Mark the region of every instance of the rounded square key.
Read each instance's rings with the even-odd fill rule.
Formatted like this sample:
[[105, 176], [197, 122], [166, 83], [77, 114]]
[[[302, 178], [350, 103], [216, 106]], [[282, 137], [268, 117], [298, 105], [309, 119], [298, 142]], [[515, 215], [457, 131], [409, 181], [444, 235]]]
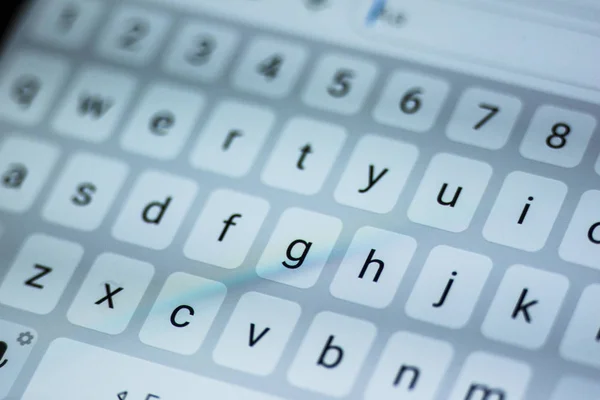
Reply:
[[189, 258], [200, 262], [225, 268], [236, 268], [242, 265], [251, 246], [262, 225], [270, 207], [266, 200], [230, 190], [221, 189], [215, 191], [211, 194], [195, 224], [193, 229], [184, 246], [184, 254]]
[[149, 62], [157, 51], [166, 33], [170, 21], [166, 17], [164, 13], [151, 12], [134, 7], [121, 7], [112, 17], [110, 21], [101, 34], [97, 47], [98, 53], [107, 58], [138, 66]]
[[340, 398], [348, 396], [352, 389], [377, 333], [377, 329], [375, 325], [367, 321], [353, 318], [327, 311], [323, 311], [316, 315], [302, 341], [293, 362], [288, 371], [288, 381], [293, 385], [308, 391], [320, 393], [328, 396]]
[[522, 107], [521, 101], [516, 97], [478, 88], [469, 88], [463, 94], [446, 129], [447, 136], [452, 140], [462, 143], [494, 150], [502, 148], [507, 142]]
[[598, 206], [600, 203], [600, 191], [596, 190], [589, 190], [582, 195], [565, 233], [559, 249], [559, 254], [562, 259], [566, 261], [571, 262], [600, 270], [600, 209]]
[[373, 113], [374, 120], [383, 124], [405, 129], [410, 131], [421, 132], [428, 131], [433, 126], [449, 90], [449, 85], [443, 80], [418, 73], [400, 70], [394, 73], [385, 85], [385, 89]]
[[83, 247], [76, 243], [41, 234], [33, 234], [26, 239], [9, 269], [0, 288], [0, 303], [33, 313], [43, 315], [48, 314], [55, 308], [80, 261], [84, 252]]
[[0, 118], [15, 123], [33, 125], [40, 122], [48, 109], [55, 101], [55, 96], [63, 84], [69, 70], [68, 65], [63, 59], [43, 53], [24, 51], [7, 58], [8, 63], [2, 66], [2, 71], [0, 78]]
[[524, 400], [532, 373], [531, 369], [527, 363], [479, 351], [470, 354], [466, 359], [459, 375], [456, 379], [451, 394], [442, 397], [447, 400]]
[[239, 34], [218, 24], [203, 23], [189, 23], [183, 26], [170, 46], [171, 50], [164, 60], [163, 67], [168, 73], [184, 76], [188, 78], [206, 81], [212, 81], [220, 77], [232, 55], [239, 40]]
[[197, 90], [191, 90], [182, 86], [163, 83], [156, 83], [148, 88], [135, 111], [130, 117], [121, 139], [121, 147], [130, 152], [147, 156], [162, 160], [174, 159], [183, 148], [204, 106], [204, 96]]
[[59, 134], [96, 143], [106, 140], [112, 133], [131, 97], [136, 86], [136, 82], [133, 76], [111, 69], [92, 67], [82, 70], [72, 83], [67, 95], [63, 100], [52, 122], [52, 126]]
[[82, 152], [71, 156], [68, 161], [46, 202], [42, 212], [43, 218], [48, 221], [61, 225], [84, 231], [91, 231], [99, 227], [121, 188], [128, 173], [128, 166], [117, 160]]
[[18, 213], [22, 213], [28, 210], [33, 204], [37, 196], [48, 178], [60, 156], [60, 150], [56, 147], [47, 143], [18, 136], [13, 136], [5, 139], [0, 145], [0, 210]]
[[54, 1], [39, 2], [38, 5], [44, 5], [37, 10], [38, 14], [33, 21], [32, 32], [35, 38], [40, 41], [69, 49], [81, 48], [89, 38], [93, 30], [98, 23], [103, 10], [103, 6], [101, 1], [93, 0], [52, 0]]
[[257, 38], [249, 45], [233, 77], [232, 82], [238, 89], [274, 98], [282, 98], [290, 92], [298, 77], [305, 63], [307, 56], [307, 52], [305, 48], [290, 42], [267, 38]]
[[96, 258], [67, 313], [70, 323], [112, 335], [120, 334], [126, 329], [154, 274], [154, 268], [151, 264], [127, 257], [112, 253], [104, 253]]
[[190, 156], [190, 162], [193, 167], [202, 169], [232, 177], [241, 177], [248, 173], [257, 157], [268, 136], [275, 121], [275, 114], [268, 108], [247, 102], [241, 102], [233, 100], [225, 100], [214, 108], [210, 117], [203, 127], [198, 139]]
[[568, 168], [577, 166], [581, 161], [589, 141], [596, 126], [596, 120], [592, 115], [553, 106], [546, 105], [538, 108], [528, 128], [520, 148], [520, 153], [525, 157], [533, 160]]
[[184, 355], [191, 355], [197, 352], [212, 325], [227, 294], [227, 288], [223, 283], [180, 272], [174, 272], [168, 277], [148, 315], [139, 334], [140, 341], [147, 345]]
[[342, 221], [334, 217], [297, 208], [289, 208], [283, 212], [256, 266], [256, 272], [260, 277], [284, 284], [305, 289], [313, 286], [317, 281], [334, 247], [342, 228]]
[[591, 367], [600, 368], [600, 325], [598, 322], [598, 304], [600, 300], [600, 284], [595, 283], [588, 286], [584, 289], [576, 307], [562, 340], [560, 347], [560, 353], [563, 358], [572, 361]]
[[374, 81], [376, 73], [376, 66], [369, 62], [351, 57], [335, 54], [325, 56], [321, 59], [313, 72], [309, 82], [303, 93], [303, 101], [310, 106], [344, 114], [353, 114], [359, 111]]
[[118, 240], [157, 250], [162, 250], [169, 246], [183, 221], [193, 200], [196, 196], [197, 188], [195, 181], [154, 170], [147, 170], [138, 177], [112, 229], [112, 236]]
[[226, 326], [213, 353], [213, 359], [218, 364], [254, 375], [267, 376], [275, 370], [280, 359], [293, 332], [301, 313], [301, 308], [299, 304], [286, 300], [254, 292], [248, 292], [241, 297]]
[[322, 187], [342, 147], [347, 135], [343, 127], [332, 124], [301, 117], [297, 117], [289, 121], [271, 154], [261, 176], [262, 181], [267, 185], [307, 195], [316, 194]]
[[345, 170], [334, 193], [335, 199], [338, 203], [353, 207], [383, 214], [391, 211], [395, 206], [413, 168], [418, 158], [418, 150], [416, 146], [380, 136], [367, 134], [358, 141], [350, 157]]

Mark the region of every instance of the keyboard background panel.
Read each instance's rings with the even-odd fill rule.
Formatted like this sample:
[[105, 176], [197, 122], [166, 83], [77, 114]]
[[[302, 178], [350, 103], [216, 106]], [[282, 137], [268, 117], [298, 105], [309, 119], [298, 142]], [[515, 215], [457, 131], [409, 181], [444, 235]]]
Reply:
[[[600, 136], [593, 136], [580, 166], [569, 169], [551, 166], [522, 158], [518, 149], [533, 113], [541, 104], [552, 104], [600, 116], [598, 106], [506, 84], [400, 60], [360, 53], [277, 33], [277, 37], [306, 45], [310, 50], [306, 65], [291, 95], [279, 101], [237, 91], [228, 83], [243, 50], [257, 34], [274, 35], [257, 27], [239, 26], [215, 17], [211, 19], [241, 33], [242, 40], [225, 74], [213, 83], [204, 84], [165, 74], [158, 59], [167, 55], [166, 49], [180, 24], [189, 20], [189, 15], [173, 12], [173, 22], [154, 62], [135, 69], [100, 58], [91, 45], [72, 53], [35, 42], [28, 31], [29, 24], [22, 24], [8, 45], [2, 65], [19, 49], [44, 50], [67, 58], [75, 71], [91, 64], [118, 68], [136, 75], [140, 84], [110, 140], [96, 144], [63, 137], [51, 131], [48, 117], [57, 114], [57, 101], [40, 125], [25, 127], [0, 121], [2, 136], [10, 132], [21, 132], [31, 138], [41, 138], [59, 146], [65, 156], [80, 150], [124, 160], [132, 170], [123, 187], [128, 188], [143, 171], [151, 167], [197, 181], [199, 191], [171, 246], [159, 252], [113, 240], [111, 229], [128, 194], [127, 188], [121, 190], [99, 229], [87, 234], [42, 221], [42, 208], [66, 161], [63, 157], [28, 213], [24, 215], [0, 213], [0, 219], [5, 232], [0, 238], [0, 280], [4, 277], [21, 244], [30, 233], [39, 232], [81, 244], [85, 250], [83, 258], [57, 307], [49, 315], [39, 316], [0, 305], [0, 314], [5, 319], [32, 327], [40, 333], [39, 342], [11, 393], [21, 394], [51, 340], [64, 336], [170, 366], [289, 398], [305, 398], [307, 393], [289, 384], [286, 375], [298, 348], [315, 314], [327, 310], [373, 322], [378, 328], [377, 336], [349, 399], [361, 399], [384, 347], [392, 332], [403, 330], [419, 333], [453, 344], [455, 356], [440, 389], [440, 399], [450, 392], [467, 355], [478, 349], [528, 362], [534, 371], [526, 399], [547, 399], [560, 375], [573, 374], [595, 379], [598, 371], [561, 360], [557, 349], [583, 287], [600, 280], [598, 271], [565, 262], [558, 258], [557, 250], [582, 192], [599, 186], [594, 167], [600, 146]], [[523, 264], [568, 276], [571, 286], [546, 344], [541, 350], [528, 351], [486, 339], [479, 329], [506, 269], [512, 264]], [[249, 291], [256, 291], [296, 302], [302, 306], [302, 316], [273, 375], [263, 378], [221, 367], [212, 361], [212, 352], [240, 296]], [[455, 331], [411, 319], [404, 313], [404, 307], [421, 268], [431, 249], [440, 243], [483, 254], [493, 259], [493, 268], [469, 322], [464, 328]], [[177, 270], [225, 283], [229, 292], [200, 350], [192, 356], [182, 356], [143, 345], [138, 338], [138, 333], [168, 275]], [[414, 237], [419, 245], [391, 305], [380, 311], [334, 298], [329, 292], [329, 285], [357, 229], [369, 225]], [[505, 176], [515, 169], [564, 181], [570, 189], [544, 250], [530, 253], [489, 243], [482, 236], [482, 229]], [[308, 289], [297, 289], [259, 278], [255, 271], [255, 266], [282, 212], [292, 205], [339, 218], [343, 221], [342, 233], [316, 286]], [[67, 311], [96, 257], [106, 250], [154, 264], [156, 273], [126, 331], [114, 337], [73, 325], [66, 318]], [[160, 161], [126, 152], [120, 148], [119, 139], [146, 85], [161, 80], [196, 87], [208, 95], [206, 107], [183, 152], [173, 161]], [[458, 235], [409, 222], [406, 213], [432, 155], [442, 151], [487, 162], [493, 167], [493, 175], [468, 230]], [[189, 161], [191, 146], [218, 102], [228, 97], [269, 107], [276, 114], [276, 121], [270, 137], [247, 176], [241, 179], [234, 179], [191, 168]], [[183, 246], [210, 193], [217, 188], [225, 188], [268, 199], [271, 209], [243, 265], [232, 271], [189, 260], [183, 255]], [[382, 215], [339, 205], [332, 197], [351, 152], [360, 137], [368, 132], [414, 144], [420, 149], [419, 159], [393, 211]], [[265, 186], [260, 179], [262, 169], [285, 123], [297, 115], [342, 125], [350, 134], [321, 191], [314, 196], [305, 196]], [[445, 129], [460, 95], [466, 88], [474, 86], [514, 95], [523, 101], [523, 109], [506, 146], [497, 152], [452, 142], [445, 136]], [[432, 130], [423, 134], [377, 124], [370, 115], [388, 77], [397, 67], [444, 79], [452, 86]], [[302, 103], [301, 93], [319, 57], [333, 51], [374, 62], [379, 67], [379, 74], [362, 110], [353, 116], [344, 116], [308, 107]], [[56, 100], [64, 98], [67, 85], [60, 90]], [[104, 2], [108, 8], [120, 2], [112, 0]], [[103, 29], [102, 25], [95, 28], [92, 39]], [[311, 399], [328, 398], [311, 393]]]

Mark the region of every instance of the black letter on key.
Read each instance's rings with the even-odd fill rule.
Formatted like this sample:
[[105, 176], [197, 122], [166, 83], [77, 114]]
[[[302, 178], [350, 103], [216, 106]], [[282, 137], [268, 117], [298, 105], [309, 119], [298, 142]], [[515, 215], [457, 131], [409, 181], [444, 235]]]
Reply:
[[155, 113], [149, 123], [149, 128], [151, 132], [157, 135], [162, 136], [168, 134], [169, 130], [175, 123], [175, 116], [171, 111], [166, 110]]
[[[282, 265], [290, 269], [296, 269], [300, 267], [303, 263], [312, 245], [312, 242], [308, 242], [301, 239], [297, 239], [291, 242], [286, 251], [286, 255], [288, 260], [296, 262], [296, 264], [289, 264], [285, 261], [282, 262]], [[294, 256], [292, 253], [293, 249], [299, 244], [305, 247], [303, 249], [299, 256]]]
[[[531, 205], [530, 203], [526, 203], [518, 220], [518, 224], [523, 224]], [[528, 199], [529, 201], [533, 201], [535, 199], [531, 196], [529, 196]]]
[[525, 299], [528, 292], [528, 288], [524, 288], [521, 293], [520, 297], [513, 311], [512, 316], [513, 320], [517, 318], [519, 313], [523, 313], [524, 318], [527, 323], [531, 323], [531, 317], [529, 313], [528, 308], [533, 306], [539, 302], [535, 300], [525, 303]]
[[[331, 345], [334, 339], [334, 335], [330, 335], [324, 347], [318, 360], [317, 364], [326, 368], [331, 369], [337, 367], [341, 362], [343, 358], [344, 352], [341, 347], [336, 345]], [[329, 352], [334, 352], [333, 359], [327, 360]]]
[[412, 378], [407, 388], [410, 392], [414, 389], [418, 381], [420, 375], [420, 371], [419, 367], [402, 365], [399, 370], [394, 381], [394, 386], [398, 386], [401, 382], [403, 378], [405, 373], [409, 372], [412, 374]]
[[27, 175], [28, 171], [25, 165], [21, 164], [11, 164], [6, 172], [2, 176], [2, 184], [6, 187], [12, 189], [19, 189], [23, 183]]
[[43, 285], [37, 282], [38, 281], [45, 276], [51, 273], [53, 269], [49, 267], [38, 264], [34, 264], [34, 268], [40, 270], [41, 272], [35, 275], [26, 281], [25, 280], [25, 285], [33, 287], [39, 289], [43, 289], [44, 287]]
[[257, 335], [259, 336], [255, 336], [255, 324], [251, 322], [250, 329], [249, 342], [249, 346], [252, 347], [258, 343], [270, 330], [270, 327], [267, 327], [261, 331], [262, 332]]
[[[441, 297], [438, 301], [437, 303], [433, 303], [432, 305], [434, 308], [438, 308], [442, 306], [444, 304], [447, 297], [454, 282], [454, 279], [455, 278], [450, 278], [443, 292]], [[451, 276], [455, 277], [458, 273], [455, 271], [453, 271]]]
[[94, 119], [98, 119], [105, 115], [112, 106], [113, 104], [113, 100], [109, 98], [104, 98], [99, 95], [91, 95], [86, 93], [82, 93], [79, 98], [78, 108], [77, 110], [79, 114], [83, 116], [90, 115]]
[[106, 301], [108, 301], [108, 306], [110, 309], [114, 309], [113, 296], [114, 296], [123, 290], [123, 288], [119, 287], [113, 291], [108, 283], [104, 283], [105, 288], [106, 296], [102, 298], [95, 302], [96, 305], [99, 305]]
[[188, 326], [190, 322], [189, 321], [179, 322], [176, 319], [178, 315], [181, 310], [186, 310], [190, 316], [194, 316], [195, 312], [193, 308], [191, 306], [185, 305], [181, 305], [177, 307], [176, 307], [172, 313], [171, 312], [170, 320], [171, 324], [175, 327], [180, 328]]
[[301, 153], [301, 154], [297, 162], [297, 168], [301, 170], [304, 170], [304, 162], [308, 154], [312, 153], [312, 149], [310, 145], [311, 144], [307, 144], [300, 149]]
[[453, 207], [455, 206], [463, 188], [460, 185], [457, 189], [451, 201], [445, 201], [443, 198], [448, 185], [447, 183], [444, 183], [438, 195], [437, 200], [437, 201], [440, 205]]
[[374, 169], [374, 165], [370, 163], [369, 168], [369, 176], [368, 183], [367, 187], [362, 189], [358, 189], [359, 194], [360, 193], [365, 193], [371, 189], [388, 171], [388, 169], [384, 168], [377, 176], [373, 176], [375, 175]]
[[600, 238], [596, 238], [594, 235], [597, 227], [598, 228], [600, 226], [600, 222], [596, 222], [589, 228], [588, 233], [588, 238], [592, 243], [596, 244], [600, 244]]
[[384, 267], [384, 262], [378, 259], [374, 259], [373, 257], [375, 253], [375, 249], [371, 249], [371, 250], [359, 274], [359, 278], [363, 279], [366, 272], [367, 272], [368, 268], [371, 264], [377, 264], [377, 271], [374, 276], [373, 282], [378, 282], [380, 276], [383, 271]]
[[[149, 203], [144, 209], [142, 213], [142, 218], [146, 223], [155, 224], [159, 224], [162, 218], [172, 199], [169, 195], [166, 199], [164, 203], [157, 201]], [[154, 208], [157, 210], [155, 215], [151, 216], [151, 212]]]
[[11, 96], [13, 100], [23, 108], [27, 108], [30, 107], [37, 95], [41, 87], [41, 82], [37, 77], [30, 75], [21, 76], [21, 77], [13, 84]]
[[71, 197], [71, 200], [75, 205], [82, 206], [88, 205], [92, 200], [93, 195], [97, 189], [95, 185], [91, 183], [82, 183], [78, 185], [76, 194]]
[[237, 224], [233, 221], [237, 218], [241, 218], [243, 216], [240, 214], [232, 214], [228, 219], [223, 221], [225, 225], [218, 239], [218, 241], [222, 241], [225, 237], [226, 234], [229, 229], [230, 226], [234, 226]]
[[242, 132], [236, 129], [234, 129], [229, 131], [225, 140], [221, 148], [225, 151], [229, 149], [233, 140], [237, 137], [243, 136]]

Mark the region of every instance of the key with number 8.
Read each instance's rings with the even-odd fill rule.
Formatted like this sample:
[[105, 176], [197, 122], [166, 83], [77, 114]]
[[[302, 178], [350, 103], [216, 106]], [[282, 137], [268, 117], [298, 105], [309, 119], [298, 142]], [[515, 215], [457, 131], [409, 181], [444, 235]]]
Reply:
[[521, 154], [526, 158], [568, 168], [577, 166], [581, 162], [589, 141], [596, 126], [596, 121], [593, 116], [580, 112], [546, 105], [540, 107], [534, 115], [520, 148]]

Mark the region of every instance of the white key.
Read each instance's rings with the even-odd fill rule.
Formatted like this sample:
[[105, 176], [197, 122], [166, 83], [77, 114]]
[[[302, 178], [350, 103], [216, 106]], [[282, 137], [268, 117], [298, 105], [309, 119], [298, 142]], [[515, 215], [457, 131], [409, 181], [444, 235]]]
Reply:
[[64, 83], [69, 69], [67, 63], [62, 59], [42, 53], [26, 52], [21, 52], [9, 58], [9, 64], [4, 65], [0, 80], [0, 118], [19, 124], [32, 125], [39, 123], [50, 106], [55, 100], [55, 96]]
[[376, 335], [376, 328], [372, 323], [362, 320], [356, 319], [326, 311], [318, 314], [314, 319], [302, 342], [288, 373], [288, 380], [294, 385], [304, 389], [336, 397], [342, 397], [349, 394]]
[[0, 149], [0, 209], [5, 211], [22, 213], [28, 210], [32, 205], [51, 172], [59, 156], [60, 152], [58, 148], [45, 142], [31, 140], [25, 137], [13, 136], [5, 139], [2, 143]]
[[366, 390], [365, 400], [433, 400], [444, 377], [452, 359], [454, 351], [450, 344], [423, 336], [407, 332], [397, 332], [389, 339]]
[[303, 68], [308, 54], [305, 48], [295, 43], [263, 37], [253, 40], [246, 50], [241, 61], [232, 78], [232, 83], [237, 89], [274, 98], [281, 98], [285, 96], [291, 91]]
[[129, 6], [123, 6], [115, 12], [110, 21], [100, 35], [100, 39], [97, 45], [97, 51], [104, 57], [117, 61], [138, 66], [148, 63], [157, 51], [165, 35], [170, 22], [165, 13], [153, 12]]
[[487, 241], [532, 252], [542, 249], [553, 226], [567, 192], [567, 186], [559, 181], [519, 171], [514, 171], [507, 176], [483, 229], [483, 235]]
[[43, 6], [39, 8], [36, 17], [32, 26], [32, 32], [36, 40], [51, 44], [71, 50], [82, 47], [89, 39], [92, 32], [97, 25], [103, 12], [103, 7], [102, 2], [94, 0], [54, 0], [44, 2]]
[[140, 103], [125, 128], [121, 141], [122, 148], [131, 152], [144, 155], [162, 160], [167, 160], [175, 158], [183, 148], [205, 104], [204, 96], [196, 90], [192, 90], [182, 87], [158, 82], [147, 89]]
[[340, 126], [305, 118], [295, 118], [287, 123], [265, 166], [261, 176], [262, 181], [268, 185], [306, 195], [316, 194], [321, 188], [339, 154], [347, 135], [346, 130]]
[[456, 329], [464, 327], [468, 322], [490, 272], [492, 268], [492, 261], [486, 256], [456, 248], [441, 245], [435, 247], [429, 255], [414, 286], [405, 308], [406, 313], [413, 318], [442, 326]]
[[415, 72], [403, 71], [396, 71], [389, 79], [373, 113], [374, 119], [380, 123], [416, 132], [425, 132], [432, 128], [440, 111], [449, 91], [449, 86], [445, 81]]
[[71, 156], [60, 177], [54, 187], [41, 213], [46, 220], [65, 226], [86, 231], [91, 231], [99, 227], [125, 181], [129, 170], [128, 166], [120, 161], [82, 152]]
[[351, 243], [330, 287], [331, 294], [335, 297], [375, 308], [383, 308], [389, 305], [395, 296], [398, 287], [417, 247], [417, 242], [411, 237], [367, 226], [359, 229], [356, 233]]
[[30, 354], [37, 342], [38, 336], [37, 332], [31, 328], [0, 319], [0, 366], [2, 379], [0, 381], [0, 399], [7, 399], [13, 385], [19, 377], [22, 369], [30, 355]]
[[213, 81], [221, 76], [230, 60], [239, 41], [239, 33], [217, 24], [202, 22], [203, 23], [189, 23], [183, 26], [175, 38], [170, 44], [171, 49], [168, 55], [164, 58], [163, 67], [168, 73], [202, 81]]
[[560, 257], [564, 260], [597, 269], [600, 269], [600, 210], [597, 205], [600, 204], [600, 191], [596, 190], [589, 190], [583, 194], [567, 229], [559, 249]]
[[447, 400], [484, 399], [494, 399], [521, 400], [525, 399], [525, 394], [531, 375], [531, 369], [527, 364], [503, 357], [481, 352], [475, 352], [468, 356], [456, 382], [451, 395]]
[[418, 150], [416, 146], [374, 135], [364, 135], [354, 149], [334, 194], [335, 198], [338, 203], [373, 212], [382, 213], [390, 212], [394, 208], [418, 157]]
[[60, 338], [53, 341], [25, 390], [22, 400], [38, 400], [42, 398], [59, 398], [63, 400], [98, 399], [118, 399], [118, 395], [127, 392], [125, 400], [151, 400], [166, 399], [189, 400], [197, 399], [199, 394], [213, 398], [255, 400], [283, 400], [283, 399], [233, 384], [202, 376], [197, 373], [186, 372], [98, 347], [64, 338]]
[[600, 299], [600, 284], [593, 284], [586, 287], [581, 296], [564, 335], [560, 348], [560, 353], [563, 358], [589, 366], [597, 368], [600, 368], [600, 318], [598, 315], [598, 306]]
[[583, 379], [579, 377], [562, 377], [549, 400], [572, 400], [576, 396], [577, 400], [597, 400], [600, 396], [600, 385], [597, 380], [593, 380]]
[[137, 180], [112, 230], [112, 234], [116, 239], [157, 250], [165, 249], [171, 243], [197, 192], [197, 186], [194, 181], [157, 171], [146, 171]]
[[480, 88], [469, 88], [463, 94], [446, 129], [446, 134], [450, 139], [458, 142], [493, 150], [501, 149], [507, 142], [522, 108], [522, 103], [517, 97]]
[[112, 253], [104, 253], [97, 257], [68, 311], [67, 316], [71, 323], [101, 332], [114, 335], [122, 333], [127, 327], [134, 313], [154, 274], [154, 268], [151, 264]]
[[564, 276], [521, 265], [514, 265], [507, 270], [489, 309], [482, 326], [482, 333], [489, 338], [529, 349], [536, 349], [542, 347], [546, 341], [567, 291], [570, 282]]
[[79, 244], [40, 234], [35, 234], [28, 237], [24, 243], [0, 287], [0, 303], [38, 314], [48, 314], [55, 308], [74, 271], [77, 267], [83, 254], [83, 249]]
[[275, 120], [275, 116], [271, 110], [265, 107], [230, 100], [226, 100], [217, 106], [203, 130], [190, 157], [190, 161], [193, 167], [233, 177], [242, 177], [248, 173], [271, 130]]
[[194, 354], [200, 347], [214, 320], [226, 296], [227, 288], [221, 283], [181, 272], [177, 272], [170, 275], [163, 287], [140, 332], [139, 337], [142, 342], [148, 345], [184, 355]]
[[104, 141], [111, 135], [133, 93], [136, 83], [133, 77], [114, 70], [95, 68], [90, 68], [81, 71], [72, 84], [66, 97], [61, 104], [58, 113], [52, 123], [53, 129], [63, 135], [80, 139], [95, 143]]
[[466, 230], [469, 226], [474, 214], [485, 191], [492, 173], [492, 167], [486, 163], [446, 153], [441, 153], [434, 156], [428, 167], [417, 191], [408, 210], [408, 216], [411, 221], [421, 224], [453, 232], [461, 232]]
[[536, 112], [531, 122], [519, 149], [523, 156], [530, 159], [564, 167], [575, 167], [580, 163], [596, 125], [596, 120], [592, 115], [551, 106], [542, 106]]
[[213, 353], [213, 359], [218, 364], [255, 375], [264, 376], [271, 374], [275, 369], [294, 329], [301, 313], [301, 308], [297, 303], [254, 292], [248, 292], [241, 297]]
[[314, 285], [318, 279], [337, 240], [342, 228], [342, 222], [337, 218], [297, 208], [289, 208], [283, 212], [256, 267], [257, 274], [263, 278], [301, 288], [308, 288]]
[[361, 108], [374, 82], [377, 70], [373, 63], [352, 57], [338, 54], [331, 54], [323, 57], [316, 66], [302, 96], [304, 102], [313, 107], [348, 115], [358, 112]]
[[266, 200], [256, 197], [224, 189], [221, 189], [213, 192], [207, 201], [186, 242], [183, 253], [190, 259], [225, 268], [236, 268], [242, 265], [251, 246], [261, 227], [270, 207]]

